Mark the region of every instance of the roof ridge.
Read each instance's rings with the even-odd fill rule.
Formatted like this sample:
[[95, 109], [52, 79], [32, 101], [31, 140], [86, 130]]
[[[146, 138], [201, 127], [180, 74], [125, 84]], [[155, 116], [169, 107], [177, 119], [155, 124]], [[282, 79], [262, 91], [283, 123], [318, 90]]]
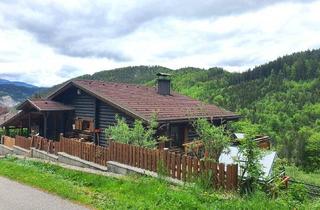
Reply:
[[126, 83], [122, 82], [118, 82], [106, 81], [102, 80], [90, 79], [76, 79], [71, 81], [77, 81], [92, 82], [96, 82], [108, 84], [121, 85], [135, 86], [138, 87], [152, 88], [156, 88], [154, 87], [152, 87], [141, 84]]

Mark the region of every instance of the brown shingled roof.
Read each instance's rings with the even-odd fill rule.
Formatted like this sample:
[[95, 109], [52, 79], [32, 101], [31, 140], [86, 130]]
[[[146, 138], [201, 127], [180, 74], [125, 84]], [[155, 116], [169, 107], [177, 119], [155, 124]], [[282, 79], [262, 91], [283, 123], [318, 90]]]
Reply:
[[64, 111], [73, 110], [74, 108], [70, 106], [68, 106], [58, 102], [49, 100], [43, 100], [39, 99], [33, 100], [28, 99], [23, 103], [18, 106], [17, 109], [23, 109], [21, 108], [27, 105], [27, 104], [30, 105], [39, 111]]
[[[214, 105], [204, 103], [186, 96], [180, 95], [176, 93], [171, 93], [171, 95], [160, 95], [155, 88], [138, 85], [106, 82], [89, 80], [75, 80], [70, 82], [77, 87], [84, 90], [90, 94], [92, 94], [103, 100], [136, 116], [147, 121], [149, 121], [153, 113], [157, 113], [157, 117], [159, 121], [187, 120], [201, 117], [205, 117], [213, 119], [237, 119], [239, 116], [229, 111], [227, 111]], [[52, 99], [57, 92], [48, 97]]]
[[11, 112], [1, 115], [0, 116], [0, 126], [2, 127], [5, 122], [9, 122], [8, 121], [13, 119], [21, 115], [21, 112], [20, 111], [16, 112], [12, 111]]

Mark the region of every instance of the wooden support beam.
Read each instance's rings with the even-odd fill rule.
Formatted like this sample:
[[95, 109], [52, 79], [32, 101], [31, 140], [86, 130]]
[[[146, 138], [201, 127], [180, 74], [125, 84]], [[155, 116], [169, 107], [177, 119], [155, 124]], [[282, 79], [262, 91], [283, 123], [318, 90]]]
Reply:
[[47, 117], [47, 112], [44, 112], [43, 114], [43, 118], [44, 122], [42, 123], [44, 123], [43, 130], [43, 134], [44, 138], [47, 138], [47, 119], [48, 115]]
[[29, 113], [28, 116], [28, 132], [30, 136], [31, 133], [31, 113]]
[[184, 140], [183, 144], [188, 142], [189, 140], [188, 136], [189, 132], [189, 128], [187, 124], [186, 127], [184, 129]]
[[171, 141], [172, 143], [171, 138], [170, 134], [171, 136], [170, 123], [167, 123], [166, 130], [166, 134], [168, 139], [170, 139], [170, 141], [166, 144], [170, 144], [168, 145], [165, 146], [167, 147], [171, 147]]
[[[94, 129], [98, 128], [98, 120], [99, 122], [98, 116], [99, 118], [98, 112], [99, 106], [100, 104], [97, 98], [95, 98], [94, 103], [94, 111], [93, 130], [96, 130]], [[93, 136], [93, 139], [94, 143], [98, 145], [100, 144], [99, 133], [95, 133], [94, 131]]]

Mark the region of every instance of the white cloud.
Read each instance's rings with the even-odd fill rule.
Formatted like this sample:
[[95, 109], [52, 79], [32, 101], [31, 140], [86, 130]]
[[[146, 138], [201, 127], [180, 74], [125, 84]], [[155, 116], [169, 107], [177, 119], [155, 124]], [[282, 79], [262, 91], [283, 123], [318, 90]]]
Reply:
[[308, 49], [320, 47], [320, 13], [320, 1], [268, 1], [241, 1], [232, 4], [228, 1], [216, 0], [209, 0], [202, 3], [190, 1], [138, 1], [123, 0], [119, 1], [48, 1], [4, 1], [0, 3], [0, 76], [11, 79], [26, 81], [37, 85], [48, 86], [62, 82], [67, 79], [84, 74], [91, 74], [97, 71], [130, 65], [161, 65], [172, 68], [191, 66], [206, 68], [216, 66], [220, 66], [232, 71], [241, 71], [274, 59], [285, 54]]

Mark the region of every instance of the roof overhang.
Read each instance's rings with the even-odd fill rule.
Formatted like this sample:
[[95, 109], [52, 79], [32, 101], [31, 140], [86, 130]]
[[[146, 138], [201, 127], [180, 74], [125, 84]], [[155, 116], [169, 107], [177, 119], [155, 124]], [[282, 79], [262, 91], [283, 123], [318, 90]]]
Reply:
[[19, 105], [17, 107], [18, 110], [25, 110], [23, 109], [29, 106], [35, 109], [40, 112], [45, 111], [69, 111], [74, 110], [74, 108], [70, 106], [68, 106], [58, 102], [47, 100], [40, 100], [36, 101], [28, 99]]
[[3, 121], [0, 125], [0, 127], [4, 127], [9, 125], [13, 122], [20, 117], [22, 117], [24, 114], [25, 113], [21, 110], [19, 111], [18, 112], [8, 116], [8, 118]]
[[219, 121], [217, 120], [224, 121], [235, 121], [240, 119], [242, 117], [239, 115], [234, 115], [230, 116], [213, 116], [215, 117], [209, 116], [203, 116], [188, 118], [187, 117], [183, 118], [167, 118], [161, 119], [160, 118], [159, 123], [169, 123], [167, 122], [174, 123], [183, 123], [192, 122], [200, 118], [205, 118], [209, 120], [210, 121]]

